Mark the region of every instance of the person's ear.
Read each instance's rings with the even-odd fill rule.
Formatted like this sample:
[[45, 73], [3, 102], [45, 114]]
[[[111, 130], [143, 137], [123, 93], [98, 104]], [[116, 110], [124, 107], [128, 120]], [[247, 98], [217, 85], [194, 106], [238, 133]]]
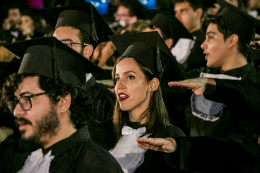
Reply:
[[160, 83], [158, 79], [159, 78], [154, 77], [156, 78], [153, 78], [150, 82], [149, 88], [150, 86], [149, 90], [150, 89], [149, 91], [154, 91], [158, 89]]
[[197, 19], [201, 19], [201, 18], [203, 14], [203, 10], [200, 8], [199, 8], [195, 11], [196, 13], [196, 17]]
[[169, 49], [171, 49], [173, 45], [174, 42], [172, 38], [169, 38], [165, 40], [165, 43]]
[[83, 55], [85, 58], [89, 59], [93, 52], [93, 46], [89, 44], [90, 45], [85, 46], [85, 47], [83, 51]]
[[228, 38], [229, 44], [229, 48], [233, 47], [233, 46], [237, 45], [238, 41], [239, 40], [238, 35], [234, 34]]
[[71, 105], [71, 94], [67, 94], [65, 97], [61, 97], [58, 99], [60, 99], [58, 103], [58, 107], [57, 108], [58, 112], [63, 113], [69, 110], [69, 109]]

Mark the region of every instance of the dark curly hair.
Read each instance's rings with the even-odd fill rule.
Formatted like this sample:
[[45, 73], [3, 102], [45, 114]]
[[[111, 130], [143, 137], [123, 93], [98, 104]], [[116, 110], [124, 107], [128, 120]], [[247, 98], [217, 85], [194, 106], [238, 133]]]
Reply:
[[27, 77], [39, 77], [38, 86], [39, 84], [40, 89], [44, 90], [52, 103], [56, 105], [58, 102], [60, 97], [62, 98], [69, 94], [71, 95], [71, 104], [69, 109], [71, 113], [70, 116], [71, 121], [76, 129], [79, 129], [86, 125], [87, 125], [88, 120], [91, 116], [91, 112], [93, 112], [93, 106], [92, 102], [89, 98], [89, 93], [84, 89], [80, 87], [74, 86], [69, 84], [65, 84], [60, 80], [55, 81], [54, 79], [39, 75], [29, 73], [27, 74], [19, 74], [15, 73], [9, 76], [4, 84], [2, 91], [2, 98], [6, 105], [7, 102], [15, 99], [14, 93], [18, 88], [19, 84]]

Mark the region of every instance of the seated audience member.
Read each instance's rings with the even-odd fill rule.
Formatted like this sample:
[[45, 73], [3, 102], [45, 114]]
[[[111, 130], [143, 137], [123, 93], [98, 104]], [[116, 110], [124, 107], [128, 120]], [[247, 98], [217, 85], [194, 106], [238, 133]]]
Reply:
[[201, 1], [199, 0], [174, 0], [174, 7], [175, 17], [182, 23], [195, 39], [202, 43], [205, 39], [205, 33], [201, 28], [201, 19], [203, 15], [203, 5]]
[[[251, 132], [251, 137], [240, 134], [230, 133], [225, 137], [221, 137], [211, 138], [207, 137], [185, 138], [167, 138], [165, 139], [161, 138], [137, 139], [139, 146], [145, 149], [170, 153], [165, 155], [165, 159], [173, 166], [178, 166], [184, 170], [188, 170], [191, 172], [197, 171], [202, 172], [234, 172], [249, 173], [247, 172], [257, 173], [260, 171], [259, 166], [259, 153], [260, 155], [259, 146], [258, 129], [254, 129], [256, 123], [259, 127], [258, 117], [260, 113], [259, 105], [260, 95], [259, 85], [255, 86], [245, 81], [226, 80], [205, 78], [198, 78], [196, 79], [189, 79], [185, 81], [175, 82], [170, 82], [169, 85], [187, 87], [193, 90], [194, 93], [198, 95], [205, 94], [215, 100], [220, 101], [234, 108], [243, 107], [248, 113], [243, 115], [247, 116], [248, 114], [252, 115], [244, 122], [244, 127], [255, 132]], [[180, 165], [176, 165], [175, 160], [180, 159]], [[250, 141], [251, 142], [246, 144], [242, 141]], [[246, 151], [245, 147], [249, 147], [250, 149]], [[253, 140], [250, 139], [252, 136]]]
[[[71, 6], [47, 9], [41, 10], [41, 14], [52, 27], [54, 30], [53, 36], [68, 46], [82, 55], [87, 59], [91, 60], [91, 57], [95, 49], [100, 43], [109, 41], [108, 35], [113, 35], [112, 31], [99, 14], [95, 7], [90, 3], [85, 3]], [[96, 80], [104, 77], [103, 69], [97, 66], [90, 62], [88, 69], [90, 69], [86, 75], [85, 89], [91, 92], [90, 98], [94, 101], [94, 106], [95, 114], [88, 118], [91, 123], [89, 123], [89, 129], [91, 136], [95, 141], [100, 140], [95, 137], [99, 135], [99, 128], [102, 128], [102, 124], [107, 120], [111, 122], [114, 109], [115, 95], [105, 87], [101, 84], [97, 83]], [[111, 79], [111, 72], [109, 75]]]
[[116, 32], [117, 33], [122, 34], [127, 31], [128, 31], [132, 24], [133, 24], [139, 19], [144, 19], [145, 15], [144, 13], [146, 9], [147, 8], [143, 5], [137, 0], [126, 0], [120, 4], [115, 15], [115, 21], [119, 22], [120, 26]]
[[85, 91], [84, 87], [86, 70], [85, 65], [90, 63], [88, 60], [53, 37], [47, 37], [6, 45], [4, 46], [22, 58], [23, 55], [23, 60], [18, 73], [11, 75], [3, 87], [3, 97], [9, 108], [13, 113], [16, 118], [17, 124], [21, 133], [21, 140], [15, 141], [7, 141], [0, 144], [0, 172], [6, 172], [11, 173], [18, 172], [22, 173], [43, 172], [78, 172], [122, 172], [121, 168], [113, 157], [106, 151], [91, 139], [86, 124], [87, 117], [92, 111], [92, 102], [89, 98], [89, 93]]
[[38, 11], [31, 9], [26, 9], [28, 10], [24, 10], [21, 15], [21, 25], [17, 24], [16, 27], [18, 29], [21, 31], [22, 35], [17, 38], [18, 41], [31, 39], [32, 38], [43, 37], [43, 31], [44, 27], [41, 21], [41, 17], [37, 14], [38, 12]]
[[[197, 138], [186, 138], [171, 140], [171, 143], [178, 146], [174, 156], [181, 159], [180, 169], [192, 171], [227, 172], [259, 172], [259, 148], [257, 143], [259, 134], [259, 109], [257, 105], [259, 102], [259, 90], [260, 84], [259, 77], [259, 70], [255, 69], [253, 63], [248, 61], [247, 46], [250, 42], [255, 30], [260, 32], [260, 25], [257, 20], [230, 4], [222, 0], [217, 0], [223, 9], [210, 24], [207, 30], [207, 38], [202, 45], [207, 59], [207, 66], [216, 68], [213, 73], [201, 73], [201, 77], [205, 78], [190, 79], [179, 82], [170, 82], [171, 86], [178, 86], [190, 88], [195, 93], [191, 98], [192, 112], [194, 116], [193, 135]], [[206, 86], [209, 91], [204, 91]], [[240, 21], [239, 23], [234, 21]]]
[[21, 23], [21, 12], [19, 6], [16, 4], [12, 5], [8, 10], [8, 20], [11, 25], [10, 32], [10, 34], [14, 36], [16, 38], [18, 38], [19, 34], [22, 34], [17, 30], [16, 25]]
[[[166, 63], [168, 63], [172, 56], [171, 53], [157, 32], [151, 32], [147, 33], [127, 34], [126, 35], [110, 36], [111, 40], [118, 50], [120, 55], [122, 55], [115, 64], [113, 72], [113, 78], [115, 85], [115, 93], [117, 97], [113, 119], [113, 124], [108, 125], [108, 127], [104, 132], [102, 138], [108, 140], [103, 143], [109, 145], [100, 145], [111, 151], [109, 152], [114, 156], [121, 166], [124, 172], [170, 172], [168, 171], [177, 172], [180, 171], [168, 165], [165, 161], [162, 153], [151, 152], [140, 148], [137, 146], [136, 137], [141, 137], [146, 138], [150, 137], [185, 136], [181, 130], [170, 124], [167, 112], [162, 98], [160, 86], [160, 76]], [[109, 134], [108, 129], [113, 129]]]

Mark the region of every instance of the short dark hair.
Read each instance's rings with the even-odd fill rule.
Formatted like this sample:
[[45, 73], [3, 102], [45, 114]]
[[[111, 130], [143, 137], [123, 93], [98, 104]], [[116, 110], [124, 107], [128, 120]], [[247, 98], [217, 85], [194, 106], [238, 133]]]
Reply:
[[[208, 23], [213, 23], [217, 25], [217, 28], [219, 32], [223, 34], [224, 38], [224, 41], [232, 35], [236, 33], [230, 29], [229, 28], [225, 26], [222, 16], [216, 16], [218, 17], [213, 17], [209, 19], [207, 19], [211, 21]], [[242, 54], [247, 58], [249, 54], [250, 48], [249, 50], [249, 46], [246, 43], [242, 42], [239, 38], [238, 43], [238, 49], [240, 52]]]
[[130, 17], [131, 16], [135, 16], [136, 15], [133, 10], [131, 5], [125, 2], [123, 2], [119, 5], [122, 6], [123, 6], [127, 8], [129, 12]]
[[70, 116], [71, 121], [76, 129], [79, 129], [86, 125], [88, 120], [91, 116], [92, 114], [91, 113], [93, 109], [92, 102], [89, 98], [89, 93], [84, 89], [80, 87], [74, 86], [69, 84], [65, 84], [60, 80], [59, 79], [55, 81], [54, 79], [39, 75], [29, 73], [27, 74], [20, 74], [14, 73], [8, 77], [3, 87], [2, 92], [2, 98], [5, 103], [6, 103], [15, 99], [14, 93], [18, 89], [18, 85], [27, 77], [39, 77], [39, 79], [38, 84], [40, 88], [46, 92], [52, 104], [57, 104], [59, 100], [58, 98], [60, 97], [64, 97], [69, 94], [71, 95], [71, 104], [69, 109], [71, 113]]
[[195, 11], [200, 8], [204, 11], [204, 5], [198, 0], [173, 0], [174, 5], [175, 4], [178, 3], [189, 2], [190, 5], [194, 11]]
[[[159, 137], [170, 123], [170, 122], [166, 108], [163, 100], [160, 85], [157, 90], [155, 90], [150, 99], [150, 102], [148, 108], [142, 114], [140, 121], [144, 118], [146, 117], [148, 118], [148, 122], [146, 127], [147, 129], [144, 135], [150, 134], [150, 137]], [[113, 117], [114, 132], [110, 135], [114, 135], [109, 145], [111, 146], [106, 146], [106, 149], [110, 149], [114, 148], [117, 142], [118, 142], [122, 135], [121, 136], [121, 131], [123, 127], [129, 119], [129, 116], [127, 111], [121, 111], [119, 103], [117, 99], [116, 101], [115, 109]], [[148, 82], [152, 80], [156, 76], [147, 68], [142, 65], [138, 62], [136, 61], [141, 70], [144, 74], [146, 79]], [[112, 74], [114, 84], [116, 84], [115, 76], [116, 70], [116, 65], [122, 60], [126, 58], [132, 58], [130, 57], [120, 57], [115, 65]]]

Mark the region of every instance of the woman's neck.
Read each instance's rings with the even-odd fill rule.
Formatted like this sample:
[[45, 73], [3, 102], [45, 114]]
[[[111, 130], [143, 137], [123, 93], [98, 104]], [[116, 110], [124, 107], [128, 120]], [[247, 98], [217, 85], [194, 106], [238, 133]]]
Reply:
[[[147, 116], [143, 114], [146, 110], [142, 110], [138, 109], [140, 110], [129, 111], [129, 120], [132, 122], [140, 122], [140, 124], [145, 124], [147, 121]], [[144, 116], [146, 117], [143, 117]]]

